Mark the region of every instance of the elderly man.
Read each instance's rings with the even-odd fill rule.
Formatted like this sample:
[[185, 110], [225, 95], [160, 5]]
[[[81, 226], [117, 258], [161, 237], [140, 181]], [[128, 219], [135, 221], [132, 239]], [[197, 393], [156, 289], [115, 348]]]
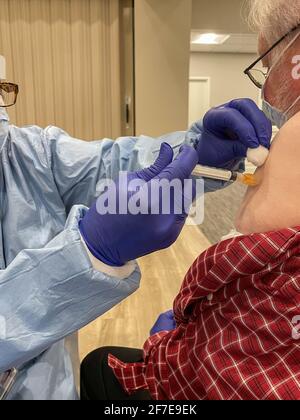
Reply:
[[299, 310], [300, 267], [298, 258], [300, 246], [299, 191], [298, 185], [300, 146], [297, 140], [300, 126], [300, 85], [298, 76], [300, 43], [300, 0], [255, 0], [250, 2], [250, 24], [260, 31], [259, 48], [261, 55], [245, 72], [256, 86], [262, 90], [264, 112], [279, 128], [289, 121], [277, 138], [266, 166], [256, 173], [262, 183], [256, 188], [249, 190], [241, 207], [236, 223], [238, 230], [198, 258], [191, 268], [174, 303], [175, 319], [172, 311], [161, 315], [151, 332], [151, 337], [145, 344], [144, 353], [137, 350], [119, 349], [101, 349], [88, 356], [82, 366], [82, 398], [87, 399], [147, 399], [300, 399], [299, 343], [292, 338], [293, 320]]

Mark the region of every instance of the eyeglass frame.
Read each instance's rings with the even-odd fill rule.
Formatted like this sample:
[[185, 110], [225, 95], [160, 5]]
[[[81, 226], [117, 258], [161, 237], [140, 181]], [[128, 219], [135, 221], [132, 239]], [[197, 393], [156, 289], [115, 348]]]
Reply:
[[2, 105], [1, 103], [0, 107], [4, 108], [8, 108], [14, 106], [16, 104], [19, 92], [19, 86], [17, 84], [9, 82], [4, 81], [0, 81], [0, 90], [3, 85], [6, 85], [12, 87], [13, 89], [12, 91], [14, 92], [15, 96], [14, 102], [12, 104], [8, 105]]
[[[260, 61], [261, 61], [271, 52], [284, 40], [290, 35], [298, 29], [300, 29], [300, 22], [298, 25], [293, 28], [287, 33], [283, 36], [275, 43], [264, 53], [257, 59], [247, 68], [245, 69], [244, 74], [247, 75], [253, 84], [260, 89], [264, 87], [260, 84], [252, 77], [251, 72]], [[267, 79], [269, 72], [265, 74], [262, 71], [262, 75], [263, 73], [266, 79]]]

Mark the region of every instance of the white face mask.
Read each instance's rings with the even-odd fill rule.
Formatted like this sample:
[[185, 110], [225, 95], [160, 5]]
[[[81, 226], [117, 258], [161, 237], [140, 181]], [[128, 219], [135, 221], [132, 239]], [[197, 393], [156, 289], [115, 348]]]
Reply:
[[281, 129], [289, 119], [289, 114], [292, 109], [300, 102], [300, 95], [296, 99], [286, 111], [282, 111], [272, 105], [266, 100], [265, 95], [265, 89], [266, 83], [272, 71], [285, 53], [296, 40], [300, 34], [298, 33], [282, 52], [277, 59], [270, 69], [264, 86], [262, 90], [262, 109], [268, 119], [276, 126]]
[[281, 129], [289, 119], [289, 113], [293, 108], [300, 100], [300, 95], [293, 104], [289, 107], [287, 111], [283, 112], [278, 109], [265, 100], [264, 94], [264, 90], [263, 89], [262, 105], [262, 109], [267, 118], [272, 122], [272, 124]]

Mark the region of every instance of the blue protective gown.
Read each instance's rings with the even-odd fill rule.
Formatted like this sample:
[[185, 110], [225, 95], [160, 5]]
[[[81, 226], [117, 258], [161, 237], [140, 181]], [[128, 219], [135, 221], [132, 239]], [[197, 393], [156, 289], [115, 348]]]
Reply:
[[[134, 292], [139, 287], [140, 273], [138, 266], [128, 279], [120, 280], [94, 270], [81, 240], [78, 228], [78, 222], [97, 195], [97, 182], [105, 177], [115, 178], [120, 170], [135, 170], [150, 165], [156, 158], [162, 141], [170, 142], [176, 153], [184, 142], [193, 143], [197, 133], [176, 133], [157, 139], [142, 136], [138, 138], [122, 138], [116, 141], [106, 140], [88, 143], [70, 138], [63, 130], [51, 126], [44, 130], [35, 126], [20, 128], [10, 125], [5, 111], [0, 109], [0, 305], [0, 374], [13, 367], [20, 369], [16, 382], [7, 399], [77, 399], [77, 394], [74, 382], [74, 369], [64, 339], [104, 313]], [[205, 185], [210, 191], [221, 186], [215, 183]]]

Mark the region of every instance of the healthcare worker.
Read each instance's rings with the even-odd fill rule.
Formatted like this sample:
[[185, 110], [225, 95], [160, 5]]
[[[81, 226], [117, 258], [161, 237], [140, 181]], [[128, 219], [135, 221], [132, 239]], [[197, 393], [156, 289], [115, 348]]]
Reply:
[[[89, 143], [73, 139], [56, 126], [43, 129], [35, 126], [20, 128], [10, 125], [5, 107], [0, 108], [0, 352], [0, 391], [5, 399], [77, 399], [74, 374], [80, 366], [72, 365], [65, 338], [98, 317], [135, 291], [139, 287], [140, 273], [134, 258], [163, 248], [175, 241], [185, 222], [186, 214], [165, 216], [159, 215], [135, 215], [98, 216], [93, 203], [97, 196], [97, 183], [104, 178], [117, 178], [120, 171], [133, 171], [133, 176], [149, 180], [154, 177], [182, 180], [189, 177], [197, 162], [222, 167], [239, 167], [249, 147], [256, 148], [262, 144], [268, 148], [271, 134], [270, 123], [251, 100], [238, 100], [208, 112], [203, 126], [198, 122], [189, 132], [178, 132], [156, 139], [143, 136], [136, 138], [122, 138], [116, 141], [106, 140]], [[17, 85], [3, 83], [4, 75], [2, 71], [0, 89], [3, 107], [15, 104], [18, 91]], [[205, 191], [213, 191], [223, 187], [223, 183], [206, 181]], [[153, 167], [144, 170], [156, 161]], [[173, 154], [177, 156], [173, 162]]]

